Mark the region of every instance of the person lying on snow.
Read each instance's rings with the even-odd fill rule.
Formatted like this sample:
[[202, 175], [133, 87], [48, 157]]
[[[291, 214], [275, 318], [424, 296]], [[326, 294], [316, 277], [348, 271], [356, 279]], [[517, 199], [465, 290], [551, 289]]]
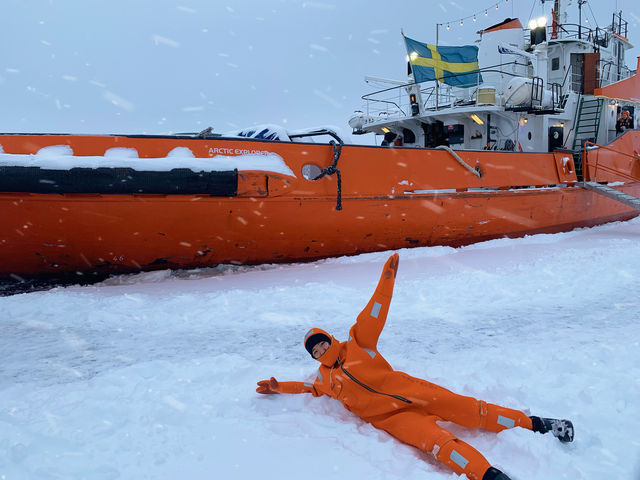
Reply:
[[386, 320], [393, 291], [399, 260], [397, 252], [387, 260], [374, 294], [351, 328], [347, 342], [340, 342], [323, 330], [314, 327], [305, 335], [304, 346], [314, 359], [321, 363], [314, 383], [292, 382], [280, 382], [273, 378], [258, 382], [257, 392], [263, 394], [292, 393], [310, 393], [314, 396], [326, 395], [338, 400], [350, 411], [375, 427], [382, 429], [399, 440], [432, 454], [435, 458], [458, 474], [464, 474], [471, 480], [509, 480], [509, 477], [491, 465], [477, 450], [437, 424], [438, 421], [446, 421], [470, 428], [482, 428], [496, 433], [509, 428], [520, 427], [542, 433], [550, 432], [562, 442], [572, 442], [574, 433], [571, 421], [527, 416], [524, 412], [492, 404], [470, 397], [458, 395], [440, 386], [393, 369], [377, 350], [377, 342]]

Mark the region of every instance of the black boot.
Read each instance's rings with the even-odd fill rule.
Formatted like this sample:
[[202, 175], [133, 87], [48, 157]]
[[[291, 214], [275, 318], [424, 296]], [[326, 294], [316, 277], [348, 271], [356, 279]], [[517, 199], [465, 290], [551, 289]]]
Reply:
[[511, 480], [510, 478], [499, 470], [493, 467], [489, 467], [489, 469], [487, 470], [483, 476], [482, 480]]
[[572, 422], [568, 420], [564, 420], [547, 418], [543, 418], [535, 416], [531, 416], [533, 431], [544, 434], [550, 432], [562, 442], [572, 442], [574, 437], [574, 428]]

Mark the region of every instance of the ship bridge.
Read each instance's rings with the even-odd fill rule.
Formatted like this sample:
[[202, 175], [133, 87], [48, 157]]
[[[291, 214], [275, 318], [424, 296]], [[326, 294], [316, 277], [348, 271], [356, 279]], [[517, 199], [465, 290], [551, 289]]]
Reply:
[[[625, 65], [625, 51], [633, 47], [626, 37], [628, 25], [620, 13], [614, 15], [609, 28], [588, 28], [578, 24], [561, 23], [557, 18], [549, 26], [543, 18], [530, 22], [526, 29], [519, 20], [508, 18], [479, 32], [477, 80], [474, 85], [461, 87], [445, 79], [416, 82], [409, 57], [409, 81], [397, 81], [366, 76], [367, 83], [385, 87], [362, 96], [364, 104], [349, 121], [354, 134], [374, 133], [381, 136], [381, 145], [423, 148], [431, 148], [444, 145], [456, 149], [542, 152], [563, 148], [571, 150], [579, 149], [585, 141], [607, 143], [616, 137], [615, 122], [622, 109], [631, 109], [632, 117], [639, 98], [616, 99], [599, 90], [599, 96], [594, 96], [596, 90], [632, 77], [635, 73]], [[449, 78], [463, 74], [449, 73]]]

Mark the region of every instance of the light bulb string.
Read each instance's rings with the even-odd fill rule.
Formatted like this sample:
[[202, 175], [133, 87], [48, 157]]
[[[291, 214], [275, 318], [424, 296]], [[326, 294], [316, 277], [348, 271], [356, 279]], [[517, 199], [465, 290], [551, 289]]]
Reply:
[[477, 17], [484, 13], [487, 17], [489, 10], [494, 9], [498, 10], [501, 4], [508, 4], [510, 0], [501, 0], [473, 14], [453, 20], [446, 22], [441, 23], [437, 23], [437, 26], [446, 26], [448, 31], [453, 24], [459, 23], [462, 27], [465, 20], [473, 19], [474, 23], [477, 19]]

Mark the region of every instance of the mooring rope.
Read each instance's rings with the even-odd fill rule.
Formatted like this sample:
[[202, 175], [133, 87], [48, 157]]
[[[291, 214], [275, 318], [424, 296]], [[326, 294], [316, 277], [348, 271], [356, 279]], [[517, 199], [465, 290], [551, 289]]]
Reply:
[[338, 161], [340, 157], [342, 145], [342, 142], [338, 143], [332, 140], [330, 142], [333, 148], [333, 154], [334, 158], [333, 162], [330, 166], [323, 169], [318, 176], [312, 179], [314, 180], [318, 180], [326, 175], [331, 175], [336, 174], [337, 178], [337, 199], [336, 210], [342, 210], [341, 199], [341, 173], [337, 166]]

